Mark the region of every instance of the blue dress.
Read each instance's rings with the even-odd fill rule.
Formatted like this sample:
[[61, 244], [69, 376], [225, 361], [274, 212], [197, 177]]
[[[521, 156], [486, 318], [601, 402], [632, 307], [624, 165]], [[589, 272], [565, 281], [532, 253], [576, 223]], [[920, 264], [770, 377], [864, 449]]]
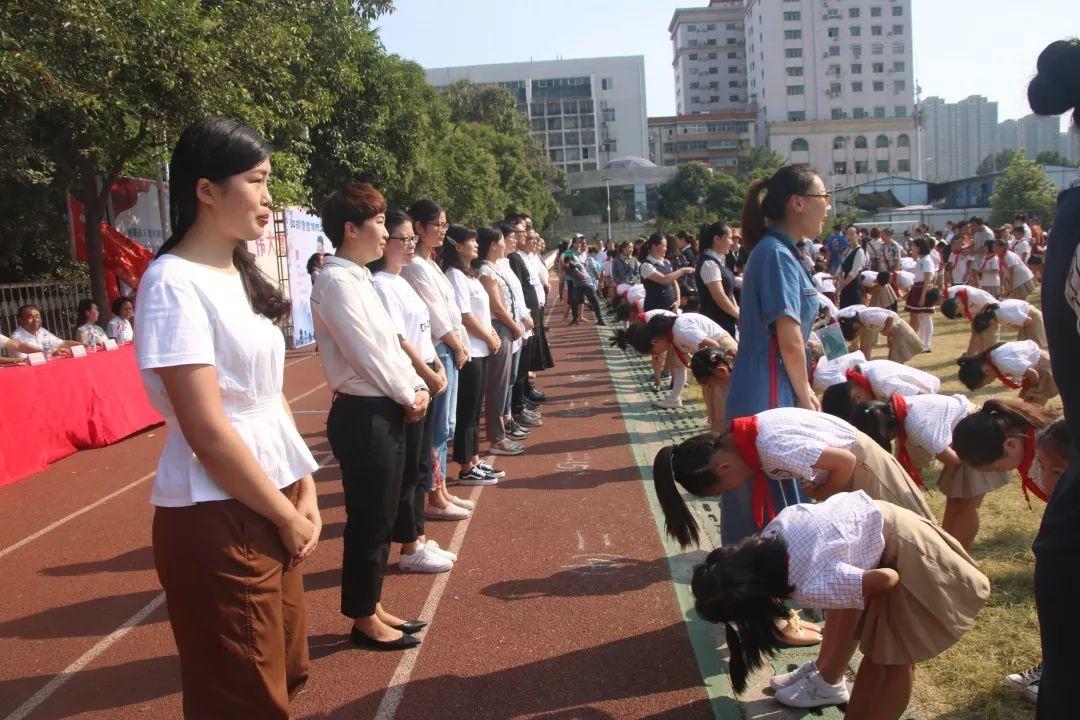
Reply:
[[[753, 249], [744, 270], [740, 307], [739, 348], [732, 374], [725, 412], [729, 419], [753, 415], [773, 407], [795, 407], [796, 398], [770, 329], [780, 317], [791, 317], [800, 323], [804, 342], [808, 339], [819, 305], [816, 290], [798, 258], [798, 253], [791, 239], [775, 228], [770, 228]], [[721, 500], [721, 533], [723, 545], [733, 544], [757, 531], [751, 508], [752, 482], [736, 490], [723, 493]], [[769, 479], [769, 484], [776, 512], [791, 504], [810, 501], [793, 480], [777, 481]]]

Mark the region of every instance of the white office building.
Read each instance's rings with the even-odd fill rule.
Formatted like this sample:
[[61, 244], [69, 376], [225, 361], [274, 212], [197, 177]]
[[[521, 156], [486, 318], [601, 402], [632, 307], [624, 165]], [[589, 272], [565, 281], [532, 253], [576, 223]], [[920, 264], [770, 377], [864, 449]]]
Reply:
[[973, 95], [955, 103], [949, 103], [939, 97], [928, 97], [919, 105], [923, 123], [925, 140], [923, 158], [925, 178], [932, 181], [948, 181], [973, 176], [979, 164], [988, 156], [996, 151], [998, 140], [998, 103], [989, 101], [986, 97]]
[[707, 8], [681, 8], [676, 10], [669, 25], [668, 31], [672, 43], [677, 115], [731, 111], [744, 111], [747, 106], [747, 72], [743, 15], [746, 0], [712, 0]]
[[643, 56], [625, 56], [495, 64], [425, 69], [428, 82], [437, 87], [444, 87], [460, 80], [482, 85], [498, 84], [510, 90], [517, 97], [519, 110], [529, 118], [532, 134], [545, 145], [551, 162], [569, 173], [585, 172], [604, 168], [614, 159], [627, 156], [648, 158], [648, 138], [644, 62]]
[[1046, 151], [1055, 151], [1061, 153], [1064, 157], [1073, 161], [1077, 160], [1073, 147], [1072, 133], [1060, 133], [1060, 118], [1056, 116], [1042, 117], [1030, 114], [1017, 120], [1006, 120], [997, 125], [997, 149], [1023, 149], [1027, 158], [1034, 159], [1040, 153]]

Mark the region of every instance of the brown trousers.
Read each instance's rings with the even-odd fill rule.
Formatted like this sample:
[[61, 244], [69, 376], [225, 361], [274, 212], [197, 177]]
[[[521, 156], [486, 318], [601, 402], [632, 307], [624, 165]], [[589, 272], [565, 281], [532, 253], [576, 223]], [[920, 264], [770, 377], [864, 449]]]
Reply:
[[[302, 571], [290, 568], [275, 525], [237, 501], [228, 499], [175, 508], [157, 507], [153, 523], [153, 550], [158, 577], [165, 590], [169, 618], [180, 657], [184, 718], [191, 720], [235, 720], [239, 718], [259, 718], [263, 720], [292, 720], [291, 702], [308, 681], [309, 669]], [[299, 494], [299, 482], [282, 490], [295, 503]]]

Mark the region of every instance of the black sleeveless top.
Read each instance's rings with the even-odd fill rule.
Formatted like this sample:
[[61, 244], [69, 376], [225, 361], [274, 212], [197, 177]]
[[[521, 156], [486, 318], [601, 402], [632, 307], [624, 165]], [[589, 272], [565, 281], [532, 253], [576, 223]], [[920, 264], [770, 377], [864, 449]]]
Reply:
[[[841, 292], [839, 299], [839, 306], [842, 308], [857, 304], [862, 300], [861, 277], [856, 277], [856, 279], [846, 285]], [[855, 259], [859, 254], [860, 248], [852, 248], [841, 264], [841, 271], [842, 275], [846, 276], [851, 273], [854, 265]], [[864, 270], [866, 264], [864, 260]], [[864, 258], [866, 257], [864, 249]]]
[[[665, 285], [643, 277], [643, 286], [646, 291], [643, 307], [646, 312], [655, 309], [672, 309], [676, 299], [676, 293], [673, 285]], [[641, 265], [649, 264], [665, 274], [669, 274], [673, 271], [670, 263], [665, 258], [658, 261], [648, 255]]]
[[734, 276], [724, 263], [709, 255], [705, 252], [701, 252], [698, 258], [694, 280], [698, 290], [699, 306], [698, 312], [710, 318], [734, 337], [736, 333], [737, 323], [735, 318], [727, 313], [717, 304], [709, 290], [707, 284], [702, 278], [701, 268], [707, 263], [713, 263], [720, 271], [723, 291], [726, 296], [733, 301]]

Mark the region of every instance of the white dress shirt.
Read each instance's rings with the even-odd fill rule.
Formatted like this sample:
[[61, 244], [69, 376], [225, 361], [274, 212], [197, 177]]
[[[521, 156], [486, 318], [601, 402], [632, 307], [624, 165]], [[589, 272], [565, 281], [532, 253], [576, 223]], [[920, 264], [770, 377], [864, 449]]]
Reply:
[[[43, 352], [51, 353], [62, 347], [64, 342], [63, 340], [42, 327], [33, 335], [20, 326], [17, 326], [13, 332], [12, 339], [31, 345], [38, 348]], [[26, 358], [27, 354], [15, 351], [10, 354], [17, 358]]]
[[854, 446], [857, 430], [846, 421], [824, 413], [798, 408], [785, 407], [768, 410], [757, 414], [758, 430], [756, 445], [763, 472], [768, 477], [778, 479], [792, 479], [805, 483], [812, 483], [819, 471], [813, 467], [826, 448], [839, 448], [849, 450]]

